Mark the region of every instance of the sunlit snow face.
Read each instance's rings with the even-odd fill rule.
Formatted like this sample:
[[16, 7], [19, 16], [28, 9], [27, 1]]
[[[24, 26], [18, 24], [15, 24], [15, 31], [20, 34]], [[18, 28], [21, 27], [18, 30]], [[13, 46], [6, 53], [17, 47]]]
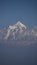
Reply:
[[15, 29], [17, 27], [13, 26], [9, 26], [10, 29]]
[[19, 21], [14, 25], [21, 27], [24, 27], [26, 30], [26, 26]]
[[26, 26], [19, 21], [14, 25], [13, 26], [9, 26], [10, 29], [15, 29], [18, 25], [20, 27], [24, 27], [26, 30]]
[[[14, 25], [13, 26], [9, 26], [8, 30], [7, 28], [7, 33], [5, 37], [3, 38], [7, 40], [11, 33], [11, 31], [12, 31], [16, 30], [16, 34], [18, 30], [18, 26], [20, 30], [19, 31], [20, 35], [23, 31], [22, 28], [24, 27], [25, 30], [26, 28], [26, 26], [19, 21]], [[12, 32], [13, 36], [15, 36], [15, 32]]]

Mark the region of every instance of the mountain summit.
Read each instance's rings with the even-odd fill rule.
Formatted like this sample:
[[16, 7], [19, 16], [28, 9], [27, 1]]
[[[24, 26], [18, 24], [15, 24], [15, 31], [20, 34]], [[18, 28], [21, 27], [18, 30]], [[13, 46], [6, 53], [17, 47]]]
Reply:
[[26, 30], [26, 26], [19, 21], [14, 25], [13, 26], [9, 26], [10, 29], [14, 29], [18, 27], [22, 27], [20, 28], [24, 27]]
[[5, 35], [4, 39], [8, 39], [11, 34], [12, 34], [12, 36], [15, 40], [15, 35], [23, 33], [24, 30], [26, 30], [26, 26], [19, 21], [15, 24], [16, 25], [10, 26], [8, 27], [6, 37]]
[[27, 42], [25, 43], [32, 43], [30, 42], [34, 43], [32, 42], [37, 42], [37, 27], [30, 28], [25, 25], [19, 21], [15, 24], [14, 25], [10, 25], [6, 28], [4, 29], [6, 30], [2, 29], [4, 30], [0, 29], [0, 42], [1, 40], [8, 41], [12, 41], [10, 42], [15, 41], [19, 41], [17, 40], [22, 41], [24, 42], [20, 42], [22, 43], [25, 42], [23, 43]]
[[14, 25], [24, 27], [26, 30], [26, 26], [19, 21]]

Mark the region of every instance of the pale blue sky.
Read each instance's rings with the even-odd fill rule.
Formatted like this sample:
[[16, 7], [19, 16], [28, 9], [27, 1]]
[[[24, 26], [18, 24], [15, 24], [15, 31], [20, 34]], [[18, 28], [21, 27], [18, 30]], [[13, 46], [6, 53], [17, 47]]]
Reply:
[[37, 0], [0, 0], [0, 27], [2, 27], [14, 24], [18, 21], [23, 21], [21, 22], [27, 25], [27, 26], [31, 26], [36, 25], [37, 27]]

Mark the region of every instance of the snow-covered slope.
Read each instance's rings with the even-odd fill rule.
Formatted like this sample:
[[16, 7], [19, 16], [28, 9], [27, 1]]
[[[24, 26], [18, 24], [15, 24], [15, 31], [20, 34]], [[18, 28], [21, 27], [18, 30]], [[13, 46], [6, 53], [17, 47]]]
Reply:
[[[15, 24], [16, 25], [10, 26], [8, 27], [6, 35], [6, 36], [3, 38], [7, 40], [11, 34], [14, 39], [15, 39], [15, 34], [17, 34], [19, 32], [20, 35], [25, 29], [26, 31], [26, 26], [19, 21]], [[24, 29], [24, 30], [23, 31], [23, 29]]]
[[19, 21], [15, 24], [14, 25], [10, 25], [6, 28], [2, 30], [0, 28], [0, 39], [3, 40], [1, 39], [5, 40], [9, 40], [13, 41], [14, 40], [22, 40], [27, 41], [28, 40], [29, 41], [33, 40], [37, 40], [37, 27], [33, 27], [32, 29], [30, 28], [26, 28], [28, 27]]

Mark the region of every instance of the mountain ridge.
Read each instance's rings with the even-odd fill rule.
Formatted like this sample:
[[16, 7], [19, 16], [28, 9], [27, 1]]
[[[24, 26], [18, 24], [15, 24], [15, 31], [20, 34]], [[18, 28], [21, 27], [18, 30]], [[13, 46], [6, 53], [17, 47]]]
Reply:
[[33, 27], [32, 29], [28, 28], [27, 27], [27, 26], [23, 24], [19, 21], [17, 23], [13, 25], [9, 25], [7, 28], [2, 30], [0, 28], [0, 40], [3, 41], [1, 40], [8, 41], [10, 40], [11, 42], [14, 41], [23, 41], [25, 42], [23, 43], [28, 42], [30, 43], [34, 41], [35, 42], [37, 42], [37, 27]]

